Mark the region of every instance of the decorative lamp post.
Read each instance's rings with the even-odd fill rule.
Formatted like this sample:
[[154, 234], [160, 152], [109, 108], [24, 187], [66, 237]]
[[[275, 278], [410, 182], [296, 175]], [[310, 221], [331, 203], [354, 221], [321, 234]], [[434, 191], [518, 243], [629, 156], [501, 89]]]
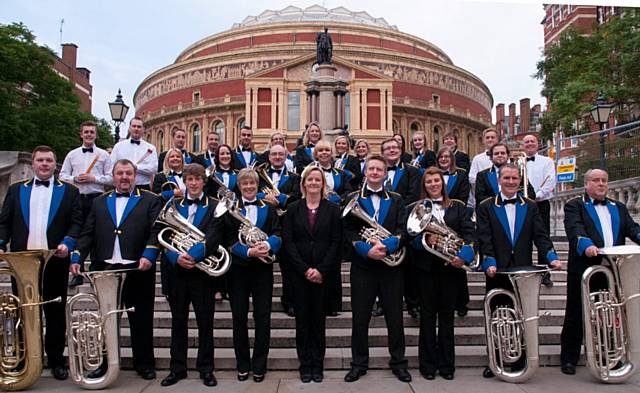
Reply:
[[108, 103], [112, 119], [115, 125], [115, 142], [117, 143], [120, 138], [120, 124], [125, 121], [129, 106], [126, 105], [122, 99], [121, 91], [119, 88], [115, 101]]
[[605, 132], [603, 132], [608, 126], [609, 117], [614, 105], [607, 103], [601, 92], [597, 98], [594, 106], [592, 107], [590, 112], [593, 119], [598, 125], [600, 130], [599, 138], [600, 152], [600, 169], [606, 170], [605, 147]]

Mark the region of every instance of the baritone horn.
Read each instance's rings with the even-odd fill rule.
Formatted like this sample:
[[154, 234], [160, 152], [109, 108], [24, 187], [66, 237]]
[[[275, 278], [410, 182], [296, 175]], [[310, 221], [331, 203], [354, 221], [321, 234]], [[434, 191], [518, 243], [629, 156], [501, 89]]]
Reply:
[[[119, 327], [119, 314], [123, 312], [133, 312], [135, 308], [120, 309], [122, 286], [127, 272], [138, 269], [121, 269], [117, 270], [96, 271], [84, 273], [91, 285], [94, 293], [79, 293], [68, 299], [66, 307], [67, 321], [67, 334], [69, 365], [69, 371], [73, 381], [85, 389], [93, 390], [106, 388], [118, 378], [120, 368]], [[106, 367], [106, 372], [99, 377], [90, 378], [90, 372]]]
[[38, 250], [36, 251], [12, 252], [0, 254], [0, 259], [6, 262], [7, 266], [0, 267], [0, 274], [10, 275], [14, 279], [18, 294], [6, 293], [0, 293], [0, 389], [11, 391], [27, 389], [36, 382], [42, 372], [42, 328], [41, 305], [61, 301], [60, 297], [47, 301], [42, 302], [42, 291], [43, 273], [47, 263], [56, 250]]
[[[640, 362], [640, 246], [629, 245], [603, 248], [598, 251], [606, 265], [594, 265], [587, 268], [582, 277], [582, 296], [586, 361], [588, 370], [595, 379], [607, 383], [620, 383], [626, 381], [636, 373]], [[602, 289], [591, 288], [591, 278], [597, 274], [605, 274], [608, 288]]]
[[[538, 336], [539, 314], [539, 294], [542, 277], [550, 270], [546, 267], [530, 266], [520, 266], [497, 272], [495, 274], [506, 274], [513, 287], [513, 292], [502, 288], [495, 288], [488, 292], [484, 301], [485, 329], [489, 362], [489, 367], [494, 374], [503, 381], [515, 383], [521, 383], [527, 381], [535, 372], [539, 365], [539, 340]], [[495, 297], [510, 298], [506, 304], [499, 305], [493, 310], [491, 309], [492, 301]], [[524, 356], [523, 365], [521, 369], [507, 371], [506, 366], [512, 365]]]

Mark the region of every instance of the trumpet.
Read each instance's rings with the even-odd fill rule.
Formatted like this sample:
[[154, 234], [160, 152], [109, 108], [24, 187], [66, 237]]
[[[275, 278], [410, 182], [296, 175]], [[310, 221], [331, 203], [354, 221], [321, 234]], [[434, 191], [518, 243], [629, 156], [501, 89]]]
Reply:
[[[258, 175], [266, 184], [260, 191], [266, 194], [272, 195], [277, 198], [281, 193], [278, 188], [276, 184], [274, 184], [266, 169], [270, 165], [266, 162], [255, 167], [255, 170]], [[283, 209], [276, 205], [276, 212], [278, 216], [282, 216], [286, 213], [286, 209]]]

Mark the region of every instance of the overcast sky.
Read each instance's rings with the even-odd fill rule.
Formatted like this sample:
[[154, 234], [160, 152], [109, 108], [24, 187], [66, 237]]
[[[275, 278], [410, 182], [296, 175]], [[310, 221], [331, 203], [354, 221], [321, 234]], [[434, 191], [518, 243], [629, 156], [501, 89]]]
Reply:
[[[444, 50], [455, 64], [476, 75], [486, 83], [494, 97], [494, 104], [516, 102], [525, 97], [531, 98], [532, 105], [546, 103], [540, 96], [540, 82], [532, 78], [543, 44], [543, 29], [540, 23], [544, 16], [542, 1], [515, 0], [500, 2], [480, 0], [463, 1], [455, 0], [367, 0], [291, 0], [243, 1], [195, 0], [170, 1], [166, 0], [55, 1], [33, 0], [2, 0], [0, 23], [23, 22], [37, 37], [37, 41], [60, 53], [60, 22], [63, 18], [62, 41], [78, 44], [78, 66], [90, 69], [93, 88], [93, 113], [97, 116], [110, 120], [107, 103], [114, 99], [117, 89], [121, 87], [125, 102], [132, 106], [132, 95], [142, 80], [154, 71], [172, 63], [180, 52], [191, 44], [207, 36], [226, 30], [249, 15], [258, 15], [267, 9], [278, 10], [291, 4], [303, 8], [317, 3], [328, 8], [343, 6], [353, 11], [366, 11], [373, 17], [382, 17], [402, 31], [429, 41]], [[639, 5], [640, 0], [615, 1], [615, 4]], [[593, 2], [579, 1], [583, 4]]]

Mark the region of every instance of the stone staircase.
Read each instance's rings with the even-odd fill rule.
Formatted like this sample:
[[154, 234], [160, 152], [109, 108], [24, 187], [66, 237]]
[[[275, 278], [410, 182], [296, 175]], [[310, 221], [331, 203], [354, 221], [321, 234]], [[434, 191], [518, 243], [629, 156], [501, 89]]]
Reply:
[[[487, 365], [483, 311], [483, 300], [485, 289], [483, 273], [468, 273], [470, 297], [469, 312], [466, 317], [455, 317], [456, 364], [460, 367], [475, 367]], [[554, 286], [550, 288], [541, 287], [540, 313], [547, 313], [540, 320], [540, 365], [559, 365], [560, 335], [564, 314], [566, 286], [566, 271], [552, 272]], [[276, 263], [274, 271], [273, 310], [271, 321], [271, 346], [268, 365], [270, 370], [297, 370], [298, 364], [295, 347], [295, 320], [283, 313], [280, 298], [282, 291], [282, 282], [279, 267]], [[336, 317], [327, 317], [327, 347], [325, 365], [326, 369], [346, 369], [350, 367], [351, 310], [349, 272], [350, 264], [345, 262], [342, 267], [343, 295], [343, 311]], [[230, 370], [235, 368], [235, 361], [232, 338], [232, 317], [228, 300], [216, 303], [214, 325], [215, 369]], [[157, 272], [154, 329], [154, 344], [158, 369], [168, 369], [170, 357], [171, 314], [167, 302], [160, 292], [160, 273]], [[370, 326], [370, 368], [386, 368], [389, 357], [386, 345], [387, 333], [383, 317], [373, 317]], [[405, 311], [404, 320], [406, 343], [406, 352], [411, 369], [417, 367], [417, 354], [419, 321], [412, 319]], [[121, 321], [121, 354], [123, 367], [130, 368], [132, 364], [131, 341], [126, 314]], [[194, 314], [191, 310], [189, 324], [189, 367], [195, 367], [198, 335]], [[567, 261], [567, 243], [555, 242], [561, 261]], [[69, 295], [90, 290], [88, 283], [70, 291]], [[1, 290], [10, 290], [10, 283], [6, 282], [0, 283]], [[253, 341], [253, 321], [249, 315], [250, 337]]]

